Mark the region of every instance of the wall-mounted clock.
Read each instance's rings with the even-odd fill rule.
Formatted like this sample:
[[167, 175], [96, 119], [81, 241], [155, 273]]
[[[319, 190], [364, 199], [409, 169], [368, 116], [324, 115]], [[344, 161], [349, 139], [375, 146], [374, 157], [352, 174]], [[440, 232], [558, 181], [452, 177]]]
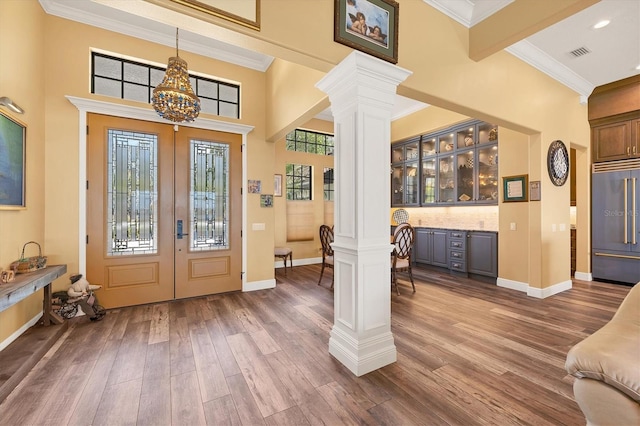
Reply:
[[557, 186], [562, 186], [566, 181], [569, 174], [569, 157], [567, 149], [563, 142], [559, 140], [554, 140], [549, 147], [547, 161], [548, 173], [553, 184]]

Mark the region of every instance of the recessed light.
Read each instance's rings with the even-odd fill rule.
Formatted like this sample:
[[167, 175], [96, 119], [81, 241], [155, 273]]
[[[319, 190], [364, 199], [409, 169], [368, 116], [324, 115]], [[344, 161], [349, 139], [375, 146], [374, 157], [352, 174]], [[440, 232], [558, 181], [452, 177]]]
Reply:
[[637, 67], [636, 65], [636, 70], [640, 70], [640, 65], [638, 65]]
[[610, 23], [610, 20], [601, 20], [592, 27], [595, 29], [600, 29], [606, 26]]

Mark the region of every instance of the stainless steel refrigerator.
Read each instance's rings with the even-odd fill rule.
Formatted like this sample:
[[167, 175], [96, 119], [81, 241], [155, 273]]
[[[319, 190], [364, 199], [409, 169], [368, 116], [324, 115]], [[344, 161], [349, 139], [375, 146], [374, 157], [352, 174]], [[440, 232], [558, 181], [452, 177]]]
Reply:
[[624, 160], [593, 164], [592, 184], [592, 274], [594, 279], [615, 281], [625, 283], [634, 284], [640, 282], [640, 160]]

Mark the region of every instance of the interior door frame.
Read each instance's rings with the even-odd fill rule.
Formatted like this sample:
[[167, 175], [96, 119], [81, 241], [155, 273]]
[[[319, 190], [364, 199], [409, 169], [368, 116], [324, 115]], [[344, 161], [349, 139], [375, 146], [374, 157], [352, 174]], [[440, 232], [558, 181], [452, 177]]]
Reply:
[[[78, 263], [79, 273], [86, 274], [87, 255], [86, 250], [86, 228], [87, 224], [86, 209], [87, 197], [86, 192], [87, 170], [86, 158], [87, 152], [87, 113], [94, 113], [166, 124], [171, 124], [160, 118], [152, 108], [148, 109], [82, 98], [70, 96], [65, 97], [79, 110], [79, 130], [78, 134], [79, 148], [79, 185], [78, 189], [79, 201], [78, 228], [79, 232], [78, 251]], [[195, 123], [182, 123], [176, 126], [190, 127], [238, 134], [242, 135], [242, 229], [246, 231], [247, 213], [247, 192], [246, 188], [247, 176], [247, 151], [246, 147], [247, 135], [253, 130], [255, 126], [231, 123], [199, 117]], [[246, 272], [247, 255], [246, 250], [246, 238], [242, 237], [242, 291], [258, 290], [252, 286], [247, 289]]]

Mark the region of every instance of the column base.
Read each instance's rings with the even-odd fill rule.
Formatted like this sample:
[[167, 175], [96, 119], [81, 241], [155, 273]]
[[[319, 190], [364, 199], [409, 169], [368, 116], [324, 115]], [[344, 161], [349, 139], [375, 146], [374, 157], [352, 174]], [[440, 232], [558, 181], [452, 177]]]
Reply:
[[329, 353], [337, 359], [358, 377], [397, 361], [397, 353], [392, 333], [388, 332], [368, 338], [357, 340], [338, 328], [334, 325], [330, 334], [329, 347]]

